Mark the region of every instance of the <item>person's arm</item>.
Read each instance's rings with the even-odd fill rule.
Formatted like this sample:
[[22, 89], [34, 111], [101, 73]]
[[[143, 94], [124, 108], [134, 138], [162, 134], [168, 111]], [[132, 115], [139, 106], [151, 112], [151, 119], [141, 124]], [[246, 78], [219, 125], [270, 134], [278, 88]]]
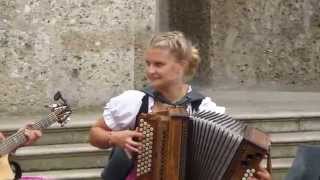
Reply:
[[115, 146], [118, 146], [122, 148], [126, 149], [130, 151], [139, 152], [139, 148], [142, 146], [141, 143], [135, 141], [132, 139], [136, 138], [140, 139], [143, 138], [143, 134], [136, 131], [128, 130], [116, 131], [112, 131], [106, 124], [103, 118], [99, 118], [96, 123], [91, 127], [89, 137], [90, 144], [99, 148], [107, 148]]

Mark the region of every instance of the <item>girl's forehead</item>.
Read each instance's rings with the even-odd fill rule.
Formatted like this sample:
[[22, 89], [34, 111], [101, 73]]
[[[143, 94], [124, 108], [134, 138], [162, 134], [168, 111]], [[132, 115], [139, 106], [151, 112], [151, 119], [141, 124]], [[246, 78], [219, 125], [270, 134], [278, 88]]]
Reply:
[[170, 58], [174, 58], [173, 54], [171, 53], [169, 49], [168, 49], [152, 48], [150, 49], [148, 49], [145, 53], [145, 59], [147, 59], [158, 58], [156, 59], [163, 58], [167, 59]]

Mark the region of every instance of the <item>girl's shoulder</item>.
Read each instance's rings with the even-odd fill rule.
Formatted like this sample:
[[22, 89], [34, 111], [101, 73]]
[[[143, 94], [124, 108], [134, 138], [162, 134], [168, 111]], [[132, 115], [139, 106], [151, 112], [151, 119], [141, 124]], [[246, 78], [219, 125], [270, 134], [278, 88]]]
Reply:
[[123, 92], [119, 95], [112, 98], [110, 99], [117, 99], [121, 100], [123, 99], [130, 100], [141, 100], [142, 98], [145, 94], [144, 92], [137, 90], [127, 90]]

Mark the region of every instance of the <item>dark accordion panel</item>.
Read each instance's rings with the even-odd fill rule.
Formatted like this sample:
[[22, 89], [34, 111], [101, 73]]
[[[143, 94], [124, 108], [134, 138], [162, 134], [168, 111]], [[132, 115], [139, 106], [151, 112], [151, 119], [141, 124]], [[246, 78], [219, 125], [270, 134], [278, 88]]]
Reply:
[[213, 112], [198, 112], [192, 114], [189, 123], [187, 140], [188, 144], [186, 155], [186, 175], [185, 179], [190, 180], [218, 180], [222, 179], [227, 170], [243, 139], [243, 135], [245, 127], [242, 123], [231, 118], [230, 116]]

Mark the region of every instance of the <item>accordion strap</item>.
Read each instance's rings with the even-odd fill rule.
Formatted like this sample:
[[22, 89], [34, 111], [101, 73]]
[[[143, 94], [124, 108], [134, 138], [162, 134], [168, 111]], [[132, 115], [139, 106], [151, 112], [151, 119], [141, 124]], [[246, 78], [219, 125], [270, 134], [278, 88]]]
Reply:
[[266, 166], [268, 173], [269, 171], [270, 175], [272, 174], [272, 170], [271, 155], [271, 147], [270, 145], [268, 150], [267, 157], [267, 168]]

